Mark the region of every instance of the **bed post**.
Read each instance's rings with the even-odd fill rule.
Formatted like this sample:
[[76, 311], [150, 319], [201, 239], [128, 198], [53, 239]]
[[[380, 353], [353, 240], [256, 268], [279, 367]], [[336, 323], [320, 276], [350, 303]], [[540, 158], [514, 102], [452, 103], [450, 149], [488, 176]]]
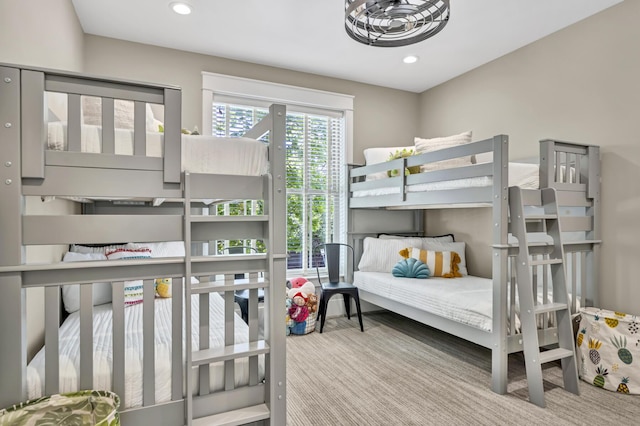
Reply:
[[499, 394], [505, 394], [507, 390], [507, 372], [508, 362], [507, 339], [507, 278], [508, 244], [507, 238], [508, 230], [508, 136], [504, 135], [498, 135], [493, 137], [493, 173], [492, 238], [493, 242], [492, 249], [493, 308], [492, 325], [492, 390]]
[[267, 382], [268, 387], [267, 400], [270, 410], [270, 424], [274, 426], [286, 424], [286, 339], [285, 328], [281, 320], [285, 312], [286, 262], [286, 169], [285, 160], [286, 156], [285, 133], [286, 107], [282, 105], [274, 105], [270, 106], [271, 124], [269, 151], [272, 179], [270, 195], [272, 220], [269, 221], [271, 228], [269, 234], [271, 250], [270, 281], [270, 286], [265, 299], [267, 327], [267, 338], [272, 351], [267, 355], [268, 359]]
[[0, 198], [5, 201], [0, 202], [0, 229], [2, 229], [2, 242], [0, 246], [0, 290], [3, 294], [0, 298], [0, 354], [0, 409], [24, 400], [26, 396], [24, 385], [26, 372], [26, 318], [24, 304], [25, 293], [21, 285], [21, 272], [3, 272], [3, 267], [14, 267], [22, 264], [24, 259], [22, 245], [22, 226], [21, 217], [23, 202], [21, 194], [20, 133], [20, 69], [6, 67], [0, 67]]
[[[601, 177], [600, 162], [600, 148], [596, 146], [588, 146], [588, 178], [587, 197], [591, 198], [593, 204], [586, 210], [587, 216], [592, 217], [592, 230], [586, 234], [586, 238], [595, 241], [601, 241], [601, 235], [599, 220], [600, 216], [600, 181]], [[600, 282], [600, 272], [599, 268], [600, 262], [600, 243], [594, 243], [591, 251], [586, 253], [587, 270], [592, 272], [587, 274], [587, 292], [591, 297], [592, 306], [599, 306], [599, 302], [598, 283]], [[580, 174], [586, 173], [583, 169]], [[581, 168], [586, 166], [581, 164]]]

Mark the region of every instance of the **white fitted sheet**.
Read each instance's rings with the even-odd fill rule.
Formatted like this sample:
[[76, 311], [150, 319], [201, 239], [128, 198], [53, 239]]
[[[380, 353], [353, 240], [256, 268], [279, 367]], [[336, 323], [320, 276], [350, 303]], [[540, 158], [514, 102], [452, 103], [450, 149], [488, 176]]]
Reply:
[[[125, 395], [121, 402], [125, 408], [142, 406], [143, 356], [143, 335], [142, 304], [125, 307]], [[171, 400], [171, 299], [155, 299], [155, 392], [156, 404]], [[111, 303], [94, 307], [93, 317], [94, 355], [94, 389], [111, 390], [112, 374], [112, 316]], [[69, 315], [60, 328], [59, 333], [60, 392], [72, 392], [78, 390], [79, 368], [79, 311]], [[210, 293], [210, 348], [224, 346], [224, 300], [218, 293]], [[36, 355], [27, 367], [28, 391], [28, 399], [40, 397], [44, 394], [44, 347]], [[247, 385], [249, 381], [249, 368], [248, 357], [235, 360], [235, 386]], [[210, 366], [210, 387], [212, 391], [222, 390], [224, 386], [224, 363], [217, 363]], [[197, 350], [199, 339], [199, 304], [197, 295], [192, 297], [192, 322], [193, 350]], [[248, 327], [239, 316], [235, 314], [234, 331], [236, 343], [248, 342]], [[259, 355], [259, 379], [264, 378], [264, 357]], [[197, 369], [193, 369], [194, 394], [198, 381]]]
[[[354, 275], [354, 285], [363, 290], [394, 301], [464, 324], [490, 332], [492, 328], [492, 312], [493, 280], [469, 275], [458, 278], [449, 278], [431, 277], [427, 279], [401, 278], [385, 272], [370, 272], [356, 271]], [[537, 304], [546, 303], [553, 299], [552, 287], [548, 289], [546, 298], [543, 297], [542, 284], [537, 286]], [[546, 320], [549, 327], [555, 327], [555, 315], [550, 315], [546, 317], [540, 314], [537, 318], [537, 327], [542, 329]], [[519, 306], [516, 302], [514, 318], [516, 334], [520, 332]], [[507, 307], [507, 327], [510, 328], [509, 320], [510, 308]], [[510, 292], [507, 286], [507, 300], [510, 300]], [[578, 311], [580, 307], [579, 297], [576, 301]], [[572, 299], [571, 292], [568, 299]]]
[[424, 279], [403, 278], [395, 277], [390, 273], [356, 271], [354, 277], [354, 285], [363, 290], [380, 296], [430, 313], [484, 330], [490, 331], [492, 327], [492, 280], [473, 276], [467, 276], [452, 279], [435, 277]]
[[[260, 141], [247, 138], [223, 138], [199, 135], [182, 135], [181, 153], [182, 157], [182, 170], [194, 173], [209, 173], [252, 176], [259, 176], [265, 174], [268, 170], [268, 160], [267, 145]], [[81, 152], [92, 153], [101, 153], [101, 127], [93, 125], [81, 125]], [[66, 125], [62, 122], [49, 122], [48, 127], [48, 140], [47, 149], [52, 150], [63, 151], [67, 149]], [[115, 128], [114, 154], [123, 155], [133, 155], [133, 130]], [[163, 134], [155, 132], [146, 132], [146, 155], [150, 157], [162, 157]]]
[[[415, 192], [438, 191], [467, 188], [470, 187], [483, 187], [492, 185], [493, 178], [488, 176], [482, 176], [480, 177], [468, 178], [411, 185], [406, 186], [406, 192]], [[526, 189], [537, 189], [539, 186], [539, 166], [536, 164], [522, 163], [509, 163], [509, 186], [519, 186]], [[399, 193], [399, 186], [393, 186], [353, 192], [352, 197], [362, 197], [395, 194]]]

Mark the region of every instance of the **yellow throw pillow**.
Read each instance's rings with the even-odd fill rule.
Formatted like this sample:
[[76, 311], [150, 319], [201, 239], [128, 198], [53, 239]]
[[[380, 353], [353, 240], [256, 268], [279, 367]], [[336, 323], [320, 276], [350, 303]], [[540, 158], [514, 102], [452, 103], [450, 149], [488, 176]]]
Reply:
[[442, 277], [446, 278], [463, 277], [459, 270], [460, 257], [455, 251], [437, 251], [423, 250], [418, 248], [410, 247], [402, 250], [398, 253], [404, 258], [413, 258], [421, 261], [428, 266], [432, 277]]

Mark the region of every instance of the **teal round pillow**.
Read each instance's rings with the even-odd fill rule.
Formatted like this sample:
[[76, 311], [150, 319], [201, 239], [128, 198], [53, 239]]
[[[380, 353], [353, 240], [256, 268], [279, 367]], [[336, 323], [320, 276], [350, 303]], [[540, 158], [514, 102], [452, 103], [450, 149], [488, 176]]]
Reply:
[[393, 267], [392, 274], [396, 277], [417, 278], [422, 279], [427, 279], [430, 275], [430, 271], [427, 265], [419, 260], [412, 258], [408, 258], [400, 261]]

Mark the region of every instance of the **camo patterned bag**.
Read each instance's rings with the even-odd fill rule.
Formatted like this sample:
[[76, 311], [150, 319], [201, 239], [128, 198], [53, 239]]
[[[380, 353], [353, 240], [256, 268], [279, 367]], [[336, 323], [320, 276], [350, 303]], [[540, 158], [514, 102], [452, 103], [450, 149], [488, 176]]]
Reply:
[[0, 411], [0, 426], [36, 426], [53, 425], [78, 426], [90, 425], [109, 426], [120, 426], [118, 409], [120, 402], [118, 396], [111, 392], [94, 390], [52, 395], [27, 401]]

